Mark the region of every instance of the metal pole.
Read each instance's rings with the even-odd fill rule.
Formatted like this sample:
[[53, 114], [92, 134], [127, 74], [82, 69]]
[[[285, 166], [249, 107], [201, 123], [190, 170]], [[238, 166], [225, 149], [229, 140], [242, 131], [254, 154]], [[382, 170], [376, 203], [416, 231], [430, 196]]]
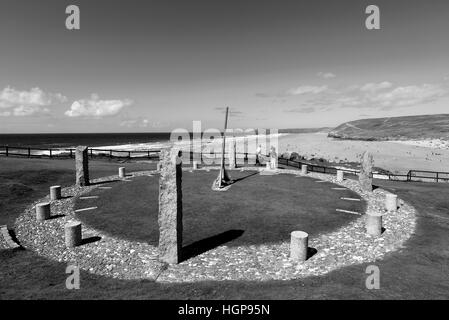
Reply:
[[226, 107], [226, 111], [224, 128], [223, 137], [222, 149], [221, 164], [220, 178], [221, 180], [224, 179], [224, 163], [225, 145], [225, 141], [227, 126], [228, 119], [228, 115], [229, 107]]

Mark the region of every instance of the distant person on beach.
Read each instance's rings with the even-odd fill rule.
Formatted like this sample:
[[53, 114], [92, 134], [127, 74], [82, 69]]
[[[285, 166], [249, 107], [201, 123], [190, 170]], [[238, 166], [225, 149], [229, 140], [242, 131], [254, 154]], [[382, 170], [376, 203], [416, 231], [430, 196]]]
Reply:
[[259, 145], [256, 150], [256, 165], [261, 165], [260, 160], [261, 153], [262, 149], [261, 145]]

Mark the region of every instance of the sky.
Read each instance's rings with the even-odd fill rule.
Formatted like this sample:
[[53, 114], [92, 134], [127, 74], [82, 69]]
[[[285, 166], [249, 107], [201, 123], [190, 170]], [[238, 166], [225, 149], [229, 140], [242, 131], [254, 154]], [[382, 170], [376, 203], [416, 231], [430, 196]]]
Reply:
[[[142, 132], [167, 131], [177, 128], [192, 130], [192, 121], [202, 121], [202, 129], [223, 127], [224, 107], [230, 107], [229, 128], [292, 128], [333, 127], [347, 121], [365, 118], [426, 114], [448, 113], [449, 91], [449, 2], [433, 0], [381, 1], [348, 0], [344, 1], [186, 0], [129, 1], [0, 0], [0, 133], [43, 133]], [[367, 30], [365, 8], [372, 3], [380, 8], [380, 30]], [[66, 8], [76, 4], [80, 10], [80, 30], [66, 29]]]

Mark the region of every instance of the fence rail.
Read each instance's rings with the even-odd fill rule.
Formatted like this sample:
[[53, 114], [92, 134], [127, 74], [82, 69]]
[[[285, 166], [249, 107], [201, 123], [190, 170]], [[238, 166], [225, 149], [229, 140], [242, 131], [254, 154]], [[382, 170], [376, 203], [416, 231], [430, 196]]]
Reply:
[[[72, 148], [38, 148], [22, 147], [0, 146], [0, 155], [7, 156], [22, 156], [30, 158], [42, 157], [55, 158], [74, 158], [76, 149]], [[88, 153], [91, 158], [97, 157], [100, 158], [126, 158], [133, 159], [137, 158], [158, 159], [160, 150], [145, 150], [139, 151], [135, 150], [131, 151], [93, 148], [88, 148]]]

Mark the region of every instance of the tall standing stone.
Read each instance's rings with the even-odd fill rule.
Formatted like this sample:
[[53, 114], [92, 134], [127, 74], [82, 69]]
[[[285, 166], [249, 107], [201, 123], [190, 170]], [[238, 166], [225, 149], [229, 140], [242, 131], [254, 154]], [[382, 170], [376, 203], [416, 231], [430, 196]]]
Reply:
[[237, 167], [236, 154], [236, 142], [235, 138], [233, 139], [232, 139], [230, 143], [228, 155], [229, 159], [229, 167], [230, 169], [234, 169]]
[[373, 173], [373, 169], [374, 163], [372, 154], [367, 151], [363, 153], [361, 161], [361, 170], [359, 174], [359, 183], [362, 189], [363, 190], [367, 192], [372, 192], [373, 190], [372, 183]]
[[160, 154], [161, 169], [159, 183], [159, 212], [158, 216], [159, 232], [159, 260], [170, 264], [179, 263], [181, 259], [182, 239], [183, 226], [182, 219], [182, 161], [180, 161], [180, 153], [176, 148], [170, 149], [163, 149]]
[[88, 186], [90, 183], [89, 179], [88, 156], [88, 147], [84, 146], [79, 146], [76, 148], [75, 155], [76, 177], [76, 185], [79, 186]]

